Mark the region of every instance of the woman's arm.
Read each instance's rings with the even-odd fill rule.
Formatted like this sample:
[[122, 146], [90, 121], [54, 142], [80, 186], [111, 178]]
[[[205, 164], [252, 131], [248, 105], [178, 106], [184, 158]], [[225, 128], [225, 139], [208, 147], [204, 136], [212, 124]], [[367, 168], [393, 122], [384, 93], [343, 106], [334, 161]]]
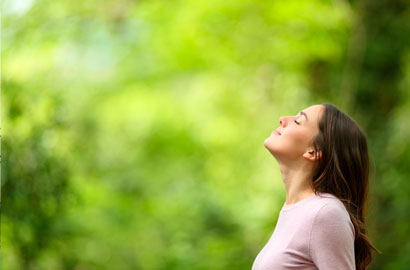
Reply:
[[334, 269], [341, 270], [355, 270], [355, 263], [354, 242], [355, 232], [349, 216], [343, 205], [336, 203], [327, 203], [319, 209], [314, 220], [312, 227], [309, 248], [311, 259], [319, 270], [330, 270]]

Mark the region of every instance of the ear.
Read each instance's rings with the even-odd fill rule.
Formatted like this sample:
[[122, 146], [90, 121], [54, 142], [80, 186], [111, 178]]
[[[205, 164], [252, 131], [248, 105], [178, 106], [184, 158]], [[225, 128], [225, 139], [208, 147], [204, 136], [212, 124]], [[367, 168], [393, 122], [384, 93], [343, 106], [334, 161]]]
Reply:
[[303, 154], [303, 157], [309, 161], [315, 162], [314, 161], [317, 159], [318, 160], [322, 158], [322, 152], [320, 151], [317, 152], [313, 149], [309, 149], [308, 151]]

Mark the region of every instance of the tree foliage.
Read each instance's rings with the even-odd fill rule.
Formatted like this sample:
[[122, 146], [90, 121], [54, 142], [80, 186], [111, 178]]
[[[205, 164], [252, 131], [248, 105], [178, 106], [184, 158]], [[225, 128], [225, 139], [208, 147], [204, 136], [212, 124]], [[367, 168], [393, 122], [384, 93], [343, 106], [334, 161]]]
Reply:
[[408, 221], [410, 187], [407, 166], [410, 159], [409, 126], [406, 121], [410, 106], [409, 4], [405, 1], [282, 1], [187, 1], [84, 1], [8, 1], [2, 1], [2, 116], [2, 266], [6, 269], [38, 270], [55, 269], [248, 269], [272, 232], [285, 196], [285, 190], [275, 161], [263, 146], [263, 141], [277, 127], [279, 115], [292, 114], [314, 103], [331, 102], [353, 116], [367, 131], [376, 170], [369, 199], [369, 236], [384, 254], [376, 256], [371, 269], [401, 269], [409, 264]]

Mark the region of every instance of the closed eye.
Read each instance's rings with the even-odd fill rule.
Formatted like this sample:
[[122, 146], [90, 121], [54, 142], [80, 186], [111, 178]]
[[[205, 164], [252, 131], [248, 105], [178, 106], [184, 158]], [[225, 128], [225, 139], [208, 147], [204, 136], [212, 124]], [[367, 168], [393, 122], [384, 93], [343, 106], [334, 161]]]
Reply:
[[296, 120], [293, 121], [298, 125], [300, 125], [300, 123]]

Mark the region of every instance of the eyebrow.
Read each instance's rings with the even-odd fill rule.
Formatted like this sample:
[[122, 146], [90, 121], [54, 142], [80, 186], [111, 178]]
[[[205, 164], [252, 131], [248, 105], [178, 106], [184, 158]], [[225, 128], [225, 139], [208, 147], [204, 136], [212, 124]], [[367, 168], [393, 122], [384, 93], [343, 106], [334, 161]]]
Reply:
[[304, 116], [305, 116], [307, 122], [308, 120], [308, 118], [305, 112], [303, 111], [302, 111], [298, 114], [300, 114]]

